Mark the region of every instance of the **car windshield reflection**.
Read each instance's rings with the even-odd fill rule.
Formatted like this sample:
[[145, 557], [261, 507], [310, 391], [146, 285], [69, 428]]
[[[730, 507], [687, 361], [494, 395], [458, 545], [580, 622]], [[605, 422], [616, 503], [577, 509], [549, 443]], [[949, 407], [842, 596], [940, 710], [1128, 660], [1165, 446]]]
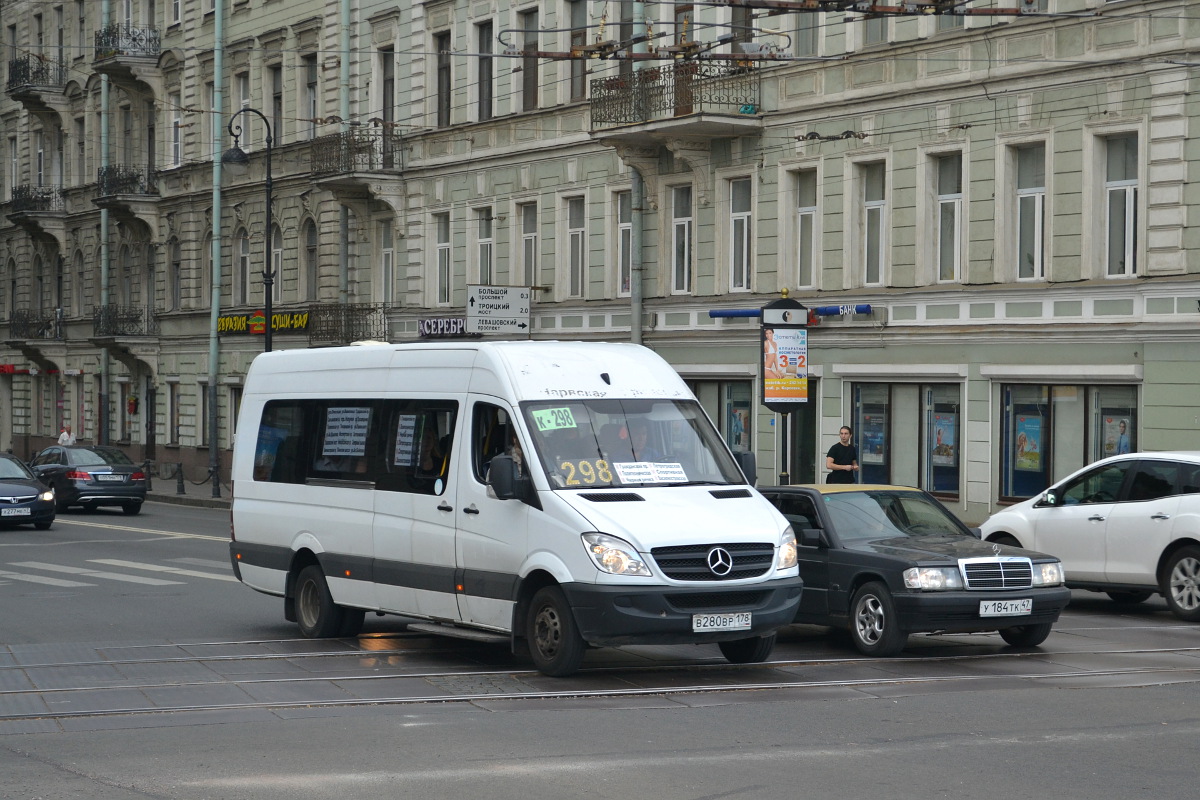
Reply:
[[883, 490], [828, 493], [823, 498], [839, 539], [844, 543], [899, 537], [934, 536], [970, 537], [970, 533], [950, 514], [921, 494]]

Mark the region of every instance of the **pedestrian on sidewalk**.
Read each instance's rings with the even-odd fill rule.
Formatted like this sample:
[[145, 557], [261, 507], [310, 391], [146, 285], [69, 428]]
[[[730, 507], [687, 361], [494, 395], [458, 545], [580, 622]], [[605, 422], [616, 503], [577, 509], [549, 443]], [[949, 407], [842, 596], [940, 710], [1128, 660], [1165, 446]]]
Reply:
[[70, 446], [76, 444], [76, 438], [72, 431], [72, 427], [69, 423], [65, 423], [58, 439], [58, 444]]

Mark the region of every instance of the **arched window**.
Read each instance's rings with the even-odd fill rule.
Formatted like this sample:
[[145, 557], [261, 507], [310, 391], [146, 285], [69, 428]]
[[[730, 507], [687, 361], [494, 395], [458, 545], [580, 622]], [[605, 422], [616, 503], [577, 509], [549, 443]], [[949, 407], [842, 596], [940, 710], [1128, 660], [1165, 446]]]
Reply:
[[44, 263], [40, 254], [34, 258], [33, 267], [33, 294], [30, 307], [34, 310], [39, 311], [43, 309], [45, 304], [45, 288]]
[[84, 256], [81, 250], [76, 250], [74, 257], [70, 280], [73, 299], [73, 309], [76, 316], [84, 316], [86, 303], [85, 290]]
[[148, 308], [154, 308], [157, 304], [157, 253], [154, 244], [148, 243], [145, 247], [145, 262], [143, 274], [143, 282], [141, 292], [141, 304]]
[[120, 247], [118, 259], [119, 276], [117, 305], [126, 306], [131, 305], [132, 285], [132, 252], [126, 243]]
[[318, 293], [319, 270], [318, 251], [318, 237], [316, 225], [310, 220], [305, 223], [304, 232], [305, 249], [304, 254], [304, 299], [308, 301], [316, 301]]
[[240, 229], [236, 237], [236, 265], [233, 292], [233, 305], [246, 305], [249, 301], [250, 257], [250, 243], [248, 234], [245, 229]]

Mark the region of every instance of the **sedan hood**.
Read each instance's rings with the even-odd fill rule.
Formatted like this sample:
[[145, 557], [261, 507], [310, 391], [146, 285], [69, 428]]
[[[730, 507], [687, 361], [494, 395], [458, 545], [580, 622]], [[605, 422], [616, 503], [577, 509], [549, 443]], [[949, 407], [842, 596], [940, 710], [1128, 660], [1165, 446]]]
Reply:
[[38, 493], [45, 491], [45, 487], [38, 483], [33, 481], [23, 480], [10, 480], [0, 479], [0, 497], [21, 496], [25, 496], [34, 493]]
[[933, 561], [944, 561], [956, 563], [959, 559], [1004, 556], [1014, 556], [1034, 558], [1043, 558], [1043, 554], [1004, 545], [996, 545], [965, 536], [930, 535], [897, 537], [851, 542], [846, 549], [870, 552], [889, 557], [906, 559], [922, 564]]

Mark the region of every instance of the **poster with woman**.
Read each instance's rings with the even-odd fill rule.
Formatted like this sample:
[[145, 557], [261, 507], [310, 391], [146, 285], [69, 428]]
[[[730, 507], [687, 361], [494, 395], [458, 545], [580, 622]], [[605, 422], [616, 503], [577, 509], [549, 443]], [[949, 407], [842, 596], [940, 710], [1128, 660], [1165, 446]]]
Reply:
[[1040, 415], [1016, 415], [1015, 420], [1015, 440], [1014, 469], [1025, 471], [1042, 471], [1040, 443], [1042, 430], [1042, 419]]
[[930, 455], [931, 463], [936, 466], [955, 466], [957, 462], [956, 434], [957, 426], [957, 413], [940, 412], [933, 415], [933, 424], [934, 432], [932, 449]]

